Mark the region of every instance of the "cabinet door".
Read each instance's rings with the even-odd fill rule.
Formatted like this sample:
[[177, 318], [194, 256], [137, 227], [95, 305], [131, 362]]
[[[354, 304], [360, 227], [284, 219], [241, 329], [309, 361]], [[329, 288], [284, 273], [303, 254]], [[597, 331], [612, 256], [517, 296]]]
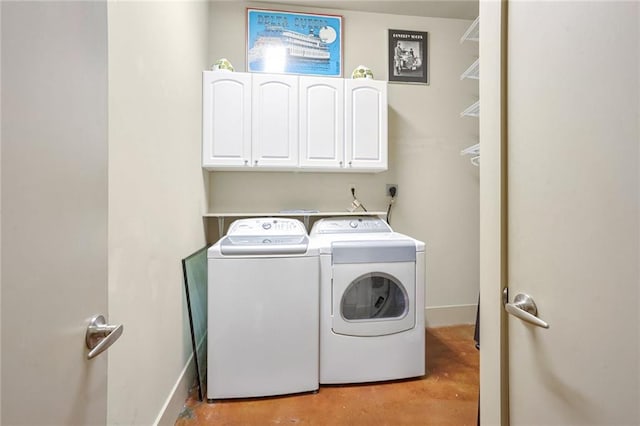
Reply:
[[283, 168], [298, 167], [298, 77], [287, 75], [253, 74], [252, 93], [253, 116], [252, 125], [252, 160], [253, 166], [260, 167]]
[[300, 93], [300, 166], [304, 168], [333, 168], [338, 169], [343, 166], [344, 154], [344, 80], [334, 78], [300, 77], [299, 89]]
[[345, 153], [346, 169], [364, 169], [374, 171], [387, 170], [387, 86], [386, 82], [364, 79], [345, 79], [345, 106], [346, 112], [345, 129]]
[[217, 168], [248, 166], [251, 159], [251, 74], [245, 73], [235, 73], [220, 71], [203, 71], [203, 132], [202, 157], [203, 167], [210, 169]]

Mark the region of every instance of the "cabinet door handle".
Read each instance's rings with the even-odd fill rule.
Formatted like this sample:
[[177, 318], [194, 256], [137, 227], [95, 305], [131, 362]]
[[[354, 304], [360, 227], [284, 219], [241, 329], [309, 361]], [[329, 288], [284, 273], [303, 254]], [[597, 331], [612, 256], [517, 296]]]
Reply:
[[254, 166], [255, 164], [257, 166], [258, 164], [258, 160], [255, 160], [254, 162]]

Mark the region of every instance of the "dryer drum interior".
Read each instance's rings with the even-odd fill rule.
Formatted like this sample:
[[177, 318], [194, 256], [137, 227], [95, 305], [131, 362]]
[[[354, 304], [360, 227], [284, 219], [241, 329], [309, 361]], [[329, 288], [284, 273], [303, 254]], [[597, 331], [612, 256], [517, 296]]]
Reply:
[[341, 315], [347, 320], [363, 320], [404, 317], [408, 310], [408, 296], [403, 286], [392, 276], [379, 272], [372, 272], [359, 277], [350, 284], [342, 296], [341, 305]]

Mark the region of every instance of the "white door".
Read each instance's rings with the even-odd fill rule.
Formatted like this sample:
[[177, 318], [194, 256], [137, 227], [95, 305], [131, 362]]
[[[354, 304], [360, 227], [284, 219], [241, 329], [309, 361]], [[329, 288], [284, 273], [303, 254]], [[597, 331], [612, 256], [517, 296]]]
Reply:
[[252, 79], [252, 156], [253, 166], [259, 167], [284, 168], [297, 167], [298, 163], [298, 76], [288, 75], [253, 74]]
[[344, 152], [344, 86], [343, 79], [313, 77], [301, 77], [299, 86], [300, 104], [300, 166], [304, 168], [329, 168], [338, 169], [343, 166]]
[[345, 164], [345, 169], [360, 169], [376, 171], [386, 170], [388, 159], [387, 88], [387, 82], [365, 79], [345, 79]]
[[244, 166], [250, 166], [251, 156], [251, 74], [220, 71], [203, 71], [203, 105], [202, 156], [203, 166], [210, 169]]
[[107, 395], [107, 353], [88, 361], [85, 334], [91, 316], [107, 313], [107, 8], [105, 1], [95, 2], [1, 2], [2, 74], [2, 153], [1, 157], [2, 183], [1, 251], [2, 257], [2, 402], [0, 423], [7, 425], [89, 425], [106, 423]]
[[507, 151], [508, 285], [510, 303], [520, 293], [531, 295], [538, 307], [538, 317], [550, 324], [548, 330], [509, 315], [508, 326], [509, 423], [513, 425], [640, 425], [640, 403], [639, 262], [639, 77], [639, 6], [637, 2], [585, 2], [511, 1], [508, 8], [507, 87]]

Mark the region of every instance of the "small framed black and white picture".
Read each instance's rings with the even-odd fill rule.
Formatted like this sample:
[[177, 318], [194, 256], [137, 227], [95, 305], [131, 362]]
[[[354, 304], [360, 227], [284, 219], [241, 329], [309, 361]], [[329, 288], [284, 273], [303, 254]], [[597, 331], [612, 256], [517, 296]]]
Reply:
[[390, 82], [398, 82], [428, 84], [428, 32], [389, 29], [388, 36], [388, 41], [389, 69], [388, 78]]

